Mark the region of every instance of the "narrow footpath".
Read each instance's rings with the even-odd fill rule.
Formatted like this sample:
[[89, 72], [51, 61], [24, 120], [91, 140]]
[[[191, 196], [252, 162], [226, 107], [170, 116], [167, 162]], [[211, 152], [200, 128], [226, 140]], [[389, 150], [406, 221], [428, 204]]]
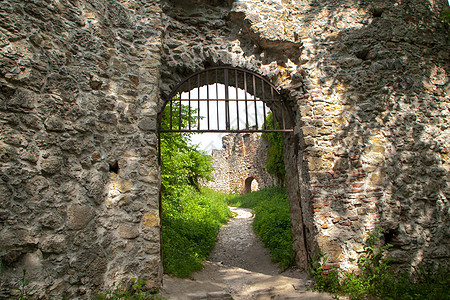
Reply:
[[271, 299], [312, 299], [323, 300], [333, 299], [332, 295], [308, 291], [306, 286], [308, 275], [295, 269], [291, 269], [281, 272], [276, 264], [272, 263], [268, 251], [254, 233], [252, 229], [253, 215], [250, 209], [230, 207], [234, 216], [228, 223], [221, 228], [216, 245], [209, 258], [204, 265], [204, 269], [194, 274], [192, 279], [184, 279], [176, 278], [165, 275], [160, 296], [166, 299], [186, 300], [203, 299], [230, 299], [239, 300], [256, 299], [260, 300]]

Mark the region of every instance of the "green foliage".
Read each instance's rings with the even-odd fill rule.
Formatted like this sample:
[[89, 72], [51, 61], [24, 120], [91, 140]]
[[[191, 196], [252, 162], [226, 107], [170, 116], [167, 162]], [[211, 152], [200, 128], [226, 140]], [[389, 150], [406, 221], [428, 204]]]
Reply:
[[407, 300], [416, 299], [450, 299], [450, 293], [448, 289], [450, 285], [450, 272], [444, 269], [434, 270], [427, 267], [420, 266], [416, 268], [413, 276], [406, 272], [402, 274], [396, 274], [391, 268], [392, 259], [386, 256], [386, 251], [392, 246], [389, 244], [383, 244], [380, 238], [381, 231], [379, 229], [376, 235], [369, 235], [364, 252], [358, 262], [358, 272], [339, 271], [336, 267], [329, 270], [323, 270], [326, 263], [326, 257], [322, 254], [313, 262], [311, 271], [314, 282], [313, 290], [328, 292], [338, 295], [347, 295], [352, 299], [403, 299]]
[[[202, 269], [202, 264], [215, 244], [220, 226], [225, 223], [230, 215], [226, 202], [225, 196], [207, 189], [200, 189], [199, 179], [212, 179], [211, 175], [212, 167], [209, 156], [202, 152], [195, 146], [190, 145], [190, 134], [182, 133], [163, 133], [161, 137], [161, 173], [162, 195], [162, 236], [163, 266], [165, 272], [180, 277], [187, 277], [193, 272]], [[173, 116], [181, 117], [181, 125], [176, 122], [172, 124], [172, 129], [185, 128], [189, 122], [188, 115], [188, 108], [184, 106], [174, 106], [172, 112]], [[161, 129], [170, 129], [170, 111], [165, 109]], [[191, 125], [196, 124], [195, 111], [191, 111]]]
[[19, 291], [19, 295], [14, 298], [16, 299], [23, 300], [28, 299], [32, 299], [32, 298], [29, 294], [26, 286], [30, 283], [30, 280], [26, 280], [26, 273], [27, 273], [25, 269], [23, 269], [22, 272], [23, 273], [22, 276], [20, 284], [20, 287], [16, 289]]
[[[286, 172], [285, 169], [283, 143], [283, 135], [279, 132], [266, 132], [261, 135], [263, 139], [267, 140], [270, 144], [268, 151], [268, 157], [266, 163], [266, 168], [268, 173], [276, 177], [281, 185], [284, 184]], [[274, 129], [273, 122], [273, 114], [269, 113], [266, 119], [267, 129]], [[276, 124], [276, 128], [279, 128], [278, 124]]]
[[98, 294], [95, 299], [100, 300], [111, 300], [115, 299], [134, 300], [146, 300], [161, 299], [156, 295], [146, 290], [145, 289], [145, 281], [141, 279], [136, 279], [132, 278], [129, 285], [125, 286], [117, 287], [113, 283], [113, 288], [105, 293], [103, 294]]
[[319, 253], [316, 257], [315, 261], [313, 261], [311, 268], [311, 274], [314, 280], [314, 284], [313, 289], [317, 291], [323, 292], [327, 292], [335, 294], [339, 292], [340, 288], [339, 283], [339, 273], [336, 267], [329, 270], [325, 270], [324, 267], [327, 263], [328, 257], [322, 253]]
[[441, 19], [445, 22], [449, 23], [450, 25], [450, 9], [447, 9], [443, 11], [441, 17]]
[[226, 223], [230, 215], [226, 201], [229, 196], [206, 188], [201, 188], [201, 193], [189, 186], [185, 186], [184, 191], [176, 199], [172, 195], [163, 197], [162, 218], [162, 232], [163, 264], [165, 272], [180, 277], [186, 277], [202, 268], [202, 263], [206, 258], [214, 246], [220, 226]]
[[[210, 157], [198, 149], [196, 145], [190, 145], [190, 133], [171, 133], [161, 133], [161, 176], [162, 192], [178, 194], [183, 191], [182, 186], [189, 185], [199, 189], [199, 179], [212, 180], [211, 173], [213, 169], [210, 161]], [[188, 107], [181, 105], [181, 128], [185, 128], [189, 122], [188, 113]], [[166, 130], [170, 129], [170, 110], [165, 109], [161, 124], [161, 129]], [[179, 116], [180, 106], [174, 106], [172, 112], [173, 116]], [[191, 124], [196, 124], [195, 110], [191, 110]], [[177, 122], [172, 123], [172, 129], [179, 129], [180, 124]]]
[[261, 238], [265, 246], [269, 249], [272, 260], [279, 263], [280, 267], [286, 268], [294, 264], [293, 243], [289, 205], [287, 197], [287, 191], [283, 188], [278, 187], [276, 188], [270, 188], [255, 192], [242, 195], [232, 199], [228, 202], [232, 205], [254, 209], [255, 217], [253, 223], [253, 227], [255, 231]]

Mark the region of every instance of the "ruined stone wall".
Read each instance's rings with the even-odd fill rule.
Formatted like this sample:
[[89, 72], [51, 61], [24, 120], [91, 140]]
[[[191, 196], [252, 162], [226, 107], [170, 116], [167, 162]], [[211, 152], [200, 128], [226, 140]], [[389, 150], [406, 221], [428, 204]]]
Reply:
[[161, 269], [158, 199], [159, 189], [159, 172], [156, 156], [156, 109], [159, 98], [161, 11], [158, 1], [120, 1], [110, 0], [82, 1], [8, 0], [0, 3], [0, 205], [0, 298], [7, 298], [19, 284], [23, 269], [27, 270], [26, 280], [31, 280], [26, 289], [36, 298], [89, 298], [104, 287], [133, 277], [146, 279], [150, 287], [160, 286]]
[[449, 26], [439, 20], [440, 11], [448, 7], [447, 1], [285, 0], [218, 1], [214, 0], [130, 0], [5, 0], [0, 3], [0, 215], [1, 297], [8, 297], [12, 287], [17, 286], [24, 267], [28, 270], [32, 294], [47, 297], [85, 298], [115, 281], [135, 277], [146, 279], [149, 286], [159, 286], [161, 274], [158, 198], [159, 190], [159, 169], [156, 157], [156, 115], [163, 107], [158, 95], [164, 96], [184, 77], [209, 66], [228, 65], [255, 71], [276, 85], [290, 104], [295, 133], [285, 135], [285, 161], [297, 264], [304, 269], [318, 250], [330, 254], [330, 262], [351, 268], [362, 249], [365, 238], [379, 226], [385, 230], [385, 239], [394, 245], [390, 253], [403, 265], [415, 265], [422, 261], [446, 264], [450, 255], [449, 189], [450, 147]]
[[277, 181], [267, 171], [265, 165], [267, 158], [267, 150], [269, 146], [267, 142], [259, 135], [255, 133], [244, 133], [242, 134], [231, 134], [227, 135], [222, 138], [223, 146], [223, 150], [213, 150], [211, 158], [214, 169], [212, 173], [214, 180], [201, 184], [215, 190], [227, 193], [240, 193], [247, 192], [245, 183], [248, 178], [253, 178], [257, 183], [259, 189], [274, 186]]
[[394, 245], [390, 253], [402, 265], [415, 265], [422, 261], [443, 264], [448, 263], [449, 251], [448, 153], [449, 149], [449, 26], [438, 19], [440, 12], [449, 5], [444, 1], [357, 1], [245, 0], [219, 4], [213, 1], [166, 1], [163, 5], [163, 22], [166, 28], [163, 44], [162, 92], [165, 96], [176, 83], [186, 76], [209, 66], [229, 65], [257, 72], [277, 86], [291, 106], [296, 132], [285, 135], [285, 159], [297, 264], [304, 269], [319, 250], [329, 255], [329, 262], [344, 268], [353, 268], [368, 235], [380, 227], [385, 231], [384, 240]]

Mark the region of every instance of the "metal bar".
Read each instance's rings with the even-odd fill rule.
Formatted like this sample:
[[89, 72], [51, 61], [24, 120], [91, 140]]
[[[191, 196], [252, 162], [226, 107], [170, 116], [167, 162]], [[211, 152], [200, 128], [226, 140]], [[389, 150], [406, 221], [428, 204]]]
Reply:
[[282, 121], [282, 128], [284, 129], [286, 128], [285, 115], [284, 107], [284, 103], [281, 99], [280, 107], [281, 105], [280, 111], [281, 109]]
[[243, 73], [244, 85], [245, 97], [244, 95], [245, 103], [245, 109], [246, 119], [245, 128], [248, 129], [248, 115], [247, 98], [247, 78], [246, 73]]
[[[264, 101], [263, 102], [263, 107], [264, 121], [262, 129], [264, 130], [267, 129], [266, 118], [266, 105]], [[265, 86], [264, 85], [264, 81], [261, 77], [262, 92], [262, 96], [263, 100], [265, 98], [264, 91]]]
[[216, 133], [236, 133], [243, 132], [241, 133], [261, 132], [293, 132], [293, 129], [283, 129], [271, 130], [273, 129], [265, 130], [254, 130], [250, 129], [236, 130], [222, 130], [224, 129], [218, 130], [208, 130], [204, 129], [198, 130], [194, 129], [190, 130], [185, 129], [183, 130], [171, 130], [173, 131], [166, 130], [162, 130], [159, 132], [164, 133], [172, 132], [179, 133], [186, 133], [190, 132], [203, 133], [207, 132]]
[[237, 127], [238, 131], [240, 127], [239, 122], [240, 124], [239, 113], [239, 106], [238, 85], [238, 72], [236, 68], [235, 71], [235, 81], [236, 101], [236, 107], [237, 123]]
[[173, 120], [172, 122], [173, 116], [173, 99], [171, 99], [170, 102], [170, 125], [169, 127], [171, 131], [173, 128], [173, 124], [172, 126]]
[[257, 111], [257, 107], [256, 94], [256, 90], [255, 75], [252, 75], [253, 90], [254, 94], [253, 96], [254, 98], [255, 114], [255, 122], [256, 128], [258, 128], [258, 124]]
[[161, 130], [158, 130], [158, 160], [160, 166], [161, 164]]
[[[238, 68], [234, 67], [215, 67], [207, 69], [209, 71], [216, 71], [219, 69], [232, 69], [232, 70], [236, 69], [241, 71], [245, 73], [246, 74], [254, 74], [256, 77], [264, 79], [260, 76], [260, 75], [254, 72]], [[174, 88], [172, 93], [170, 94], [168, 99], [171, 99], [183, 84], [187, 82], [188, 79], [197, 76], [198, 73], [201, 73], [205, 71], [206, 70], [202, 70], [194, 73], [187, 78], [182, 82], [180, 83]], [[266, 84], [273, 88], [277, 93], [278, 94], [280, 93], [277, 91], [275, 86], [269, 82], [265, 80]]]
[[197, 95], [198, 113], [198, 129], [200, 129], [200, 100], [199, 102], [200, 94], [200, 75], [201, 73], [198, 74], [197, 87], [197, 93], [198, 91]]
[[179, 124], [178, 129], [180, 130], [182, 127], [182, 110], [181, 95], [181, 89], [179, 92]]
[[[216, 69], [215, 75], [216, 79], [215, 83], [216, 87], [216, 100], [218, 100], [218, 69]], [[220, 129], [219, 120], [219, 101], [216, 101], [217, 119], [217, 129]]]
[[225, 100], [226, 98], [225, 107], [225, 115], [226, 129], [229, 130], [230, 130], [230, 119], [229, 100], [229, 92], [228, 87], [229, 89], [228, 74], [228, 69], [225, 69], [224, 72], [225, 90]]
[[210, 128], [210, 115], [209, 100], [210, 96], [209, 98], [209, 75], [208, 77], [209, 71], [206, 71], [206, 75], [207, 91], [207, 100], [208, 98], [207, 105], [207, 115], [208, 131]]
[[189, 79], [188, 82], [188, 113], [188, 127], [190, 131], [191, 129], [191, 79]]
[[[276, 129], [276, 125], [275, 114], [273, 109], [271, 109], [272, 113], [273, 123], [273, 128]], [[275, 105], [274, 96], [273, 90], [275, 89], [271, 88], [271, 93], [272, 103], [272, 107], [276, 106]]]

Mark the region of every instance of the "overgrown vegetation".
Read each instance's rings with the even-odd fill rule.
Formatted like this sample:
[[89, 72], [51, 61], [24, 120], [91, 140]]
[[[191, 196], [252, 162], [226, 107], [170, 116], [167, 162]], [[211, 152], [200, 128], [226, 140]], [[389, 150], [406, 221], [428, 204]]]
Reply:
[[[218, 193], [208, 189], [199, 188], [199, 179], [211, 179], [212, 166], [209, 157], [195, 146], [189, 144], [190, 134], [166, 133], [161, 136], [161, 160], [162, 206], [162, 240], [163, 266], [165, 272], [180, 277], [187, 277], [193, 272], [201, 269], [204, 261], [214, 246], [220, 226], [226, 222], [230, 214], [226, 201], [227, 195]], [[173, 111], [173, 115], [181, 115], [183, 127], [189, 122], [186, 107], [181, 107], [182, 113], [180, 114], [177, 106]], [[169, 127], [169, 116], [166, 111], [161, 125], [164, 130]], [[192, 117], [191, 124], [196, 124], [196, 118]], [[175, 130], [179, 124], [173, 124]], [[191, 116], [196, 115], [191, 110]]]
[[253, 225], [254, 230], [261, 238], [264, 244], [269, 250], [273, 261], [279, 263], [280, 268], [286, 268], [294, 264], [293, 242], [290, 217], [289, 205], [287, 197], [286, 189], [279, 187], [265, 189], [255, 192], [242, 195], [229, 200], [230, 205], [253, 209], [255, 214]]
[[230, 215], [226, 202], [228, 195], [215, 192], [204, 187], [200, 193], [191, 187], [185, 187], [185, 193], [176, 196], [170, 195], [163, 196], [162, 211], [162, 230], [163, 266], [165, 272], [180, 277], [186, 277], [202, 268], [202, 263], [206, 258], [214, 246], [220, 226], [225, 223]]
[[[268, 149], [268, 157], [266, 162], [266, 166], [267, 172], [277, 178], [279, 184], [284, 186], [285, 177], [286, 173], [285, 168], [283, 149], [283, 135], [279, 132], [265, 132], [260, 136], [264, 139], [269, 142], [270, 145]], [[266, 119], [266, 123], [267, 129], [274, 129], [273, 114], [269, 113]], [[275, 124], [276, 128], [280, 128], [279, 127], [276, 121]]]
[[450, 299], [450, 271], [441, 269], [439, 270], [434, 270], [428, 267], [420, 266], [416, 268], [413, 276], [407, 272], [398, 274], [391, 269], [392, 258], [386, 257], [386, 251], [392, 246], [388, 244], [383, 245], [380, 235], [380, 229], [376, 234], [369, 235], [367, 240], [365, 250], [358, 262], [358, 270], [354, 272], [343, 271], [336, 268], [329, 268], [327, 264], [327, 256], [320, 254], [316, 261], [312, 265], [312, 273], [314, 282], [313, 289], [317, 291], [322, 291], [332, 293], [336, 296], [342, 295], [346, 295], [353, 299], [403, 299], [407, 300], [414, 299]]

